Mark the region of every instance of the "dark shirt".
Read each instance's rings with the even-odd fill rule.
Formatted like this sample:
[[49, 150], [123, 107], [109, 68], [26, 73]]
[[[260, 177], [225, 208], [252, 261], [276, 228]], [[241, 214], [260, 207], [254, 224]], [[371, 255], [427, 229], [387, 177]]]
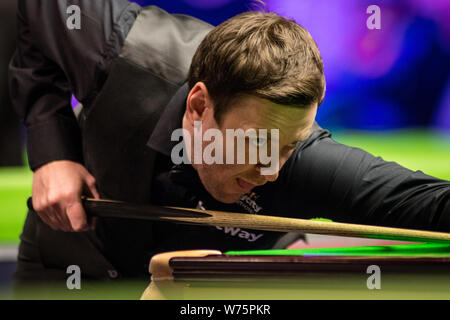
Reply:
[[[234, 204], [223, 204], [213, 199], [203, 187], [195, 170], [189, 165], [174, 166], [170, 159], [171, 147], [177, 142], [169, 142], [172, 130], [180, 127], [188, 89], [182, 86], [165, 109], [148, 141], [147, 146], [158, 152], [150, 196], [152, 203], [219, 210], [301, 218], [323, 217], [342, 222], [446, 231], [450, 231], [450, 183], [375, 157], [362, 150], [343, 145], [333, 140], [330, 132], [315, 125], [309, 138], [298, 146], [283, 167], [276, 181], [257, 188]], [[80, 6], [82, 14], [82, 30], [66, 29], [66, 1], [31, 1], [19, 0], [19, 39], [18, 48], [10, 67], [11, 94], [17, 111], [27, 127], [29, 162], [33, 170], [50, 161], [63, 159], [83, 162], [79, 127], [70, 105], [71, 91], [81, 101], [87, 111], [105, 82], [112, 60], [119, 55], [125, 38], [141, 8], [124, 0], [104, 1], [69, 1]], [[271, 247], [281, 235], [280, 233], [245, 230], [234, 228], [202, 227], [170, 224], [117, 221], [105, 224], [98, 232], [105, 245], [105, 252], [126, 251], [133, 247], [135, 251], [145, 251], [150, 257], [153, 253], [170, 250], [195, 248], [232, 249], [259, 249]], [[132, 264], [129, 260], [117, 256], [117, 262], [111, 253], [109, 257], [115, 265]], [[142, 263], [149, 263], [147, 256], [138, 258]]]

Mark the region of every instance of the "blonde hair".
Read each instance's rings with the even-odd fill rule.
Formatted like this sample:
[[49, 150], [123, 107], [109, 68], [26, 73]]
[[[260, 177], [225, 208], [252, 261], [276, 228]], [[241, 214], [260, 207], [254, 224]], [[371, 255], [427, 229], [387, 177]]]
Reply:
[[302, 107], [308, 107], [316, 103], [320, 105], [323, 100], [325, 92], [325, 79], [323, 71], [323, 63], [317, 46], [308, 31], [294, 21], [272, 13], [251, 11], [240, 14], [224, 22], [212, 30], [201, 43], [193, 58], [189, 73], [188, 81], [191, 89], [197, 82], [204, 82], [215, 104], [215, 118], [219, 123], [222, 116], [228, 109], [231, 101], [243, 94], [247, 94], [266, 99], [278, 104]]

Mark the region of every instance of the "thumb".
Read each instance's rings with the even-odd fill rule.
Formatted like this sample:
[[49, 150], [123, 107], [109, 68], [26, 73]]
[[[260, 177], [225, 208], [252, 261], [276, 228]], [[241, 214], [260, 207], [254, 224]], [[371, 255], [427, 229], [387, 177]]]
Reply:
[[95, 179], [92, 178], [87, 181], [86, 180], [85, 187], [85, 191], [95, 198], [98, 199], [100, 198], [100, 196], [95, 183]]
[[93, 195], [94, 198], [99, 199], [100, 197], [99, 193], [95, 185], [88, 187], [89, 188], [89, 192]]

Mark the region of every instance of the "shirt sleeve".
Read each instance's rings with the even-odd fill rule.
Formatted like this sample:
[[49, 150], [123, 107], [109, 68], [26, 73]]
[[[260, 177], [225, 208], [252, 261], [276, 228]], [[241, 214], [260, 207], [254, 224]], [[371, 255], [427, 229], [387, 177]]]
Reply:
[[[69, 160], [82, 162], [81, 136], [80, 129], [71, 107], [72, 92], [87, 109], [105, 81], [110, 61], [119, 53], [126, 36], [140, 10], [139, 6], [124, 0], [93, 1], [89, 0], [19, 0], [17, 13], [18, 17], [18, 34], [17, 49], [10, 63], [9, 72], [10, 95], [16, 112], [26, 127], [27, 133], [27, 146], [30, 169], [34, 170], [46, 163], [57, 160]], [[80, 9], [80, 29], [69, 29], [66, 22], [74, 12], [67, 9], [74, 4]]]
[[403, 167], [396, 163], [385, 161], [381, 157], [376, 157], [360, 149], [347, 146], [334, 141], [328, 131], [323, 130], [319, 137], [314, 138], [303, 148], [297, 150], [291, 161], [287, 162], [288, 167], [284, 176], [288, 183], [289, 187], [287, 202], [291, 209], [296, 208], [305, 214], [307, 218], [318, 217], [328, 218], [337, 222], [344, 222], [450, 232], [450, 182], [427, 175], [420, 171], [413, 171]]

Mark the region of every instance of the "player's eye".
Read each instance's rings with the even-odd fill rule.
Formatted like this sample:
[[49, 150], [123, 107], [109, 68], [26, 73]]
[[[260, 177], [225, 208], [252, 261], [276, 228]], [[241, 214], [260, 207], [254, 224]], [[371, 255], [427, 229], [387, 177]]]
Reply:
[[249, 140], [250, 144], [256, 147], [261, 147], [267, 144], [267, 139], [259, 137], [250, 137]]

